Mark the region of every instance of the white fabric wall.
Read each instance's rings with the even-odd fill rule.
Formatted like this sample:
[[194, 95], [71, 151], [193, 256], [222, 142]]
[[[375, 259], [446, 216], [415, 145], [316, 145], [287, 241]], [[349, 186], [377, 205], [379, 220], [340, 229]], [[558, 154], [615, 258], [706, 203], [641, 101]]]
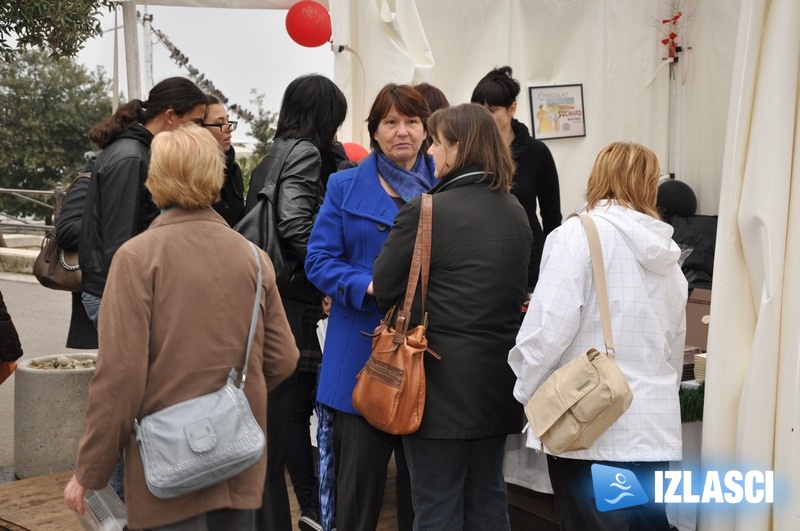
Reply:
[[741, 6], [726, 137], [708, 348], [707, 378], [703, 438], [703, 465], [709, 468], [720, 462], [727, 467], [775, 471], [775, 506], [736, 507], [722, 514], [702, 506], [701, 530], [797, 530], [800, 517], [800, 448], [798, 441], [800, 370], [800, 286], [791, 265], [800, 262], [800, 193], [794, 183], [800, 176], [798, 113], [800, 89], [800, 4], [795, 0], [744, 0]]
[[[330, 0], [335, 45], [348, 45], [354, 52], [338, 53], [335, 60], [335, 79], [350, 96], [351, 111], [341, 139], [369, 145], [364, 120], [375, 95], [383, 84], [427, 81], [443, 89], [452, 103], [467, 102], [477, 81], [493, 67], [509, 64], [523, 89], [518, 100], [517, 118], [530, 126], [528, 86], [583, 83], [587, 137], [547, 140], [561, 177], [563, 211], [570, 212], [582, 200], [586, 179], [597, 152], [612, 140], [633, 140], [650, 146], [660, 157], [663, 173], [667, 173], [669, 85], [669, 67], [662, 68], [650, 83], [666, 52], [662, 43], [660, 19], [668, 16], [669, 4], [661, 0], [378, 0]], [[687, 182], [698, 194], [698, 213], [715, 214], [717, 209], [732, 56], [740, 0], [693, 0], [682, 2], [686, 18], [685, 29], [690, 59], [679, 64], [684, 70], [684, 107], [678, 178]]]

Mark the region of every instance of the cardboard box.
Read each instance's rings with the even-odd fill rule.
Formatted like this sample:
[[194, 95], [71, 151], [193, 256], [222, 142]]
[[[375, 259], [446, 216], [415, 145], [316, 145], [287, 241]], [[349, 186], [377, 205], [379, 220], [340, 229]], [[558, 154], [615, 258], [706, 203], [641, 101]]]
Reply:
[[695, 288], [688, 297], [686, 311], [687, 331], [685, 344], [687, 348], [692, 347], [699, 347], [703, 352], [707, 352], [707, 344], [708, 326], [710, 318], [711, 290], [698, 288]]

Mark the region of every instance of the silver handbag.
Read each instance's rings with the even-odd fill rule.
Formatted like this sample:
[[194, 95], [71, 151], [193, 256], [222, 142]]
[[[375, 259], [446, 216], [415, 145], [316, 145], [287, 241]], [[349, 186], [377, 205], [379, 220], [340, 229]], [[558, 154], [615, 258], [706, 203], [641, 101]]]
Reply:
[[177, 497], [210, 486], [238, 475], [259, 461], [265, 448], [265, 436], [253, 415], [243, 391], [246, 378], [248, 364], [258, 318], [262, 288], [262, 271], [256, 247], [250, 243], [258, 268], [258, 277], [256, 293], [240, 384], [236, 385], [238, 372], [231, 368], [226, 384], [218, 391], [181, 402], [144, 417], [134, 423], [135, 438], [140, 450], [147, 487], [154, 496], [164, 499]]

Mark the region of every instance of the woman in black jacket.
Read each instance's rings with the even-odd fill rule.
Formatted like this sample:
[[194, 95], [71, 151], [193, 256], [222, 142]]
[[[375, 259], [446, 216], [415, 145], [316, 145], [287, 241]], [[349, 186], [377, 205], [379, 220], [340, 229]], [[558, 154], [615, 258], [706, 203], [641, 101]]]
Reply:
[[[263, 505], [257, 517], [258, 529], [285, 531], [293, 529], [284, 472], [286, 463], [302, 514], [301, 529], [319, 527], [319, 494], [309, 433], [309, 420], [315, 404], [317, 376], [322, 353], [313, 326], [322, 316], [322, 295], [306, 278], [304, 268], [309, 236], [325, 193], [328, 176], [337, 170], [340, 148], [335, 142], [335, 134], [347, 114], [346, 97], [333, 82], [324, 76], [314, 74], [300, 77], [291, 82], [284, 92], [273, 144], [252, 174], [246, 204], [247, 212], [259, 207], [259, 201], [274, 200], [274, 218], [266, 221], [274, 224], [273, 230], [261, 227], [268, 234], [277, 234], [282, 257], [289, 266], [283, 270], [276, 267], [277, 283], [286, 314], [301, 356], [297, 373], [268, 394], [268, 468]], [[242, 225], [252, 218], [245, 216]]]
[[[84, 156], [85, 164], [79, 175], [68, 188], [56, 223], [56, 239], [59, 247], [67, 251], [77, 251], [79, 246], [81, 223], [89, 181], [97, 156], [97, 152], [87, 152]], [[97, 329], [88, 316], [82, 301], [80, 292], [74, 292], [72, 296], [72, 307], [70, 323], [66, 344], [66, 348], [83, 349], [98, 349]]]
[[225, 173], [225, 180], [220, 193], [220, 199], [212, 205], [213, 209], [223, 217], [232, 228], [240, 221], [244, 214], [244, 186], [241, 168], [235, 159], [235, 150], [231, 143], [231, 137], [237, 126], [237, 121], [230, 121], [226, 108], [216, 96], [208, 96], [207, 107], [202, 126], [210, 131], [219, 144], [226, 158]]
[[[430, 349], [442, 357], [425, 356], [426, 392], [424, 415], [418, 432], [403, 437], [403, 446], [410, 473], [415, 529], [509, 529], [506, 488], [502, 468], [507, 433], [519, 433], [523, 424], [522, 405], [513, 398], [515, 377], [507, 362], [507, 353], [513, 347], [519, 326], [519, 311], [526, 294], [528, 264], [533, 237], [523, 208], [509, 191], [513, 170], [512, 158], [489, 112], [480, 105], [468, 104], [437, 110], [428, 120], [428, 131], [434, 142], [428, 152], [433, 156], [438, 184], [429, 191], [433, 198], [430, 269], [425, 307], [428, 317], [427, 339]], [[404, 297], [416, 235], [421, 201], [418, 196], [401, 209], [373, 269], [374, 294], [380, 307], [388, 307]], [[417, 294], [410, 328], [420, 322], [420, 300]]]
[[[510, 147], [516, 170], [513, 176], [511, 193], [515, 195], [526, 211], [528, 220], [533, 232], [534, 242], [530, 260], [528, 276], [528, 293], [532, 293], [538, 278], [540, 262], [545, 239], [548, 234], [560, 225], [562, 217], [560, 209], [560, 197], [558, 175], [552, 155], [544, 143], [531, 137], [528, 128], [514, 117], [516, 109], [516, 99], [520, 92], [520, 83], [512, 77], [512, 69], [508, 66], [491, 70], [476, 86], [471, 97], [471, 102], [483, 105], [490, 111], [500, 130], [504, 142]], [[537, 201], [541, 222], [537, 215]]]

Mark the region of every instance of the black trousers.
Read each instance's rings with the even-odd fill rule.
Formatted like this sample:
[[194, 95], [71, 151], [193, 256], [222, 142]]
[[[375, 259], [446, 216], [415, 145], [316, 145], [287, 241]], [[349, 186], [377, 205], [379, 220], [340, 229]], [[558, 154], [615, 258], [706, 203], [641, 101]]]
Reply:
[[[555, 508], [561, 531], [669, 531], [670, 527], [665, 512], [665, 505], [653, 503], [654, 483], [654, 471], [659, 470], [669, 470], [669, 462], [621, 462], [597, 461], [562, 458], [547, 455], [549, 473], [554, 493]], [[601, 512], [596, 509], [591, 467], [595, 463], [614, 467], [623, 468], [633, 471], [650, 500], [647, 504], [621, 509]]]
[[256, 530], [261, 531], [292, 531], [292, 521], [289, 501], [284, 471], [289, 440], [289, 430], [291, 415], [297, 384], [297, 371], [293, 375], [269, 392], [268, 396], [267, 419], [267, 469], [262, 507], [256, 514]]
[[286, 465], [301, 512], [314, 511], [319, 515], [319, 488], [310, 431], [310, 418], [314, 410], [317, 384], [317, 375], [312, 373], [299, 372], [297, 380], [296, 392], [293, 405], [288, 450], [286, 457]]
[[170, 525], [153, 528], [149, 531], [251, 531], [254, 529], [253, 524], [253, 510], [246, 510], [220, 509], [198, 515], [198, 516]]
[[377, 525], [383, 500], [386, 482], [388, 461], [394, 451], [397, 472], [396, 483], [398, 526], [399, 531], [412, 531], [414, 517], [411, 496], [410, 479], [401, 437], [385, 433], [373, 427], [361, 416], [337, 411], [335, 428], [340, 445], [337, 475], [336, 514], [337, 529], [352, 531], [374, 531]]

